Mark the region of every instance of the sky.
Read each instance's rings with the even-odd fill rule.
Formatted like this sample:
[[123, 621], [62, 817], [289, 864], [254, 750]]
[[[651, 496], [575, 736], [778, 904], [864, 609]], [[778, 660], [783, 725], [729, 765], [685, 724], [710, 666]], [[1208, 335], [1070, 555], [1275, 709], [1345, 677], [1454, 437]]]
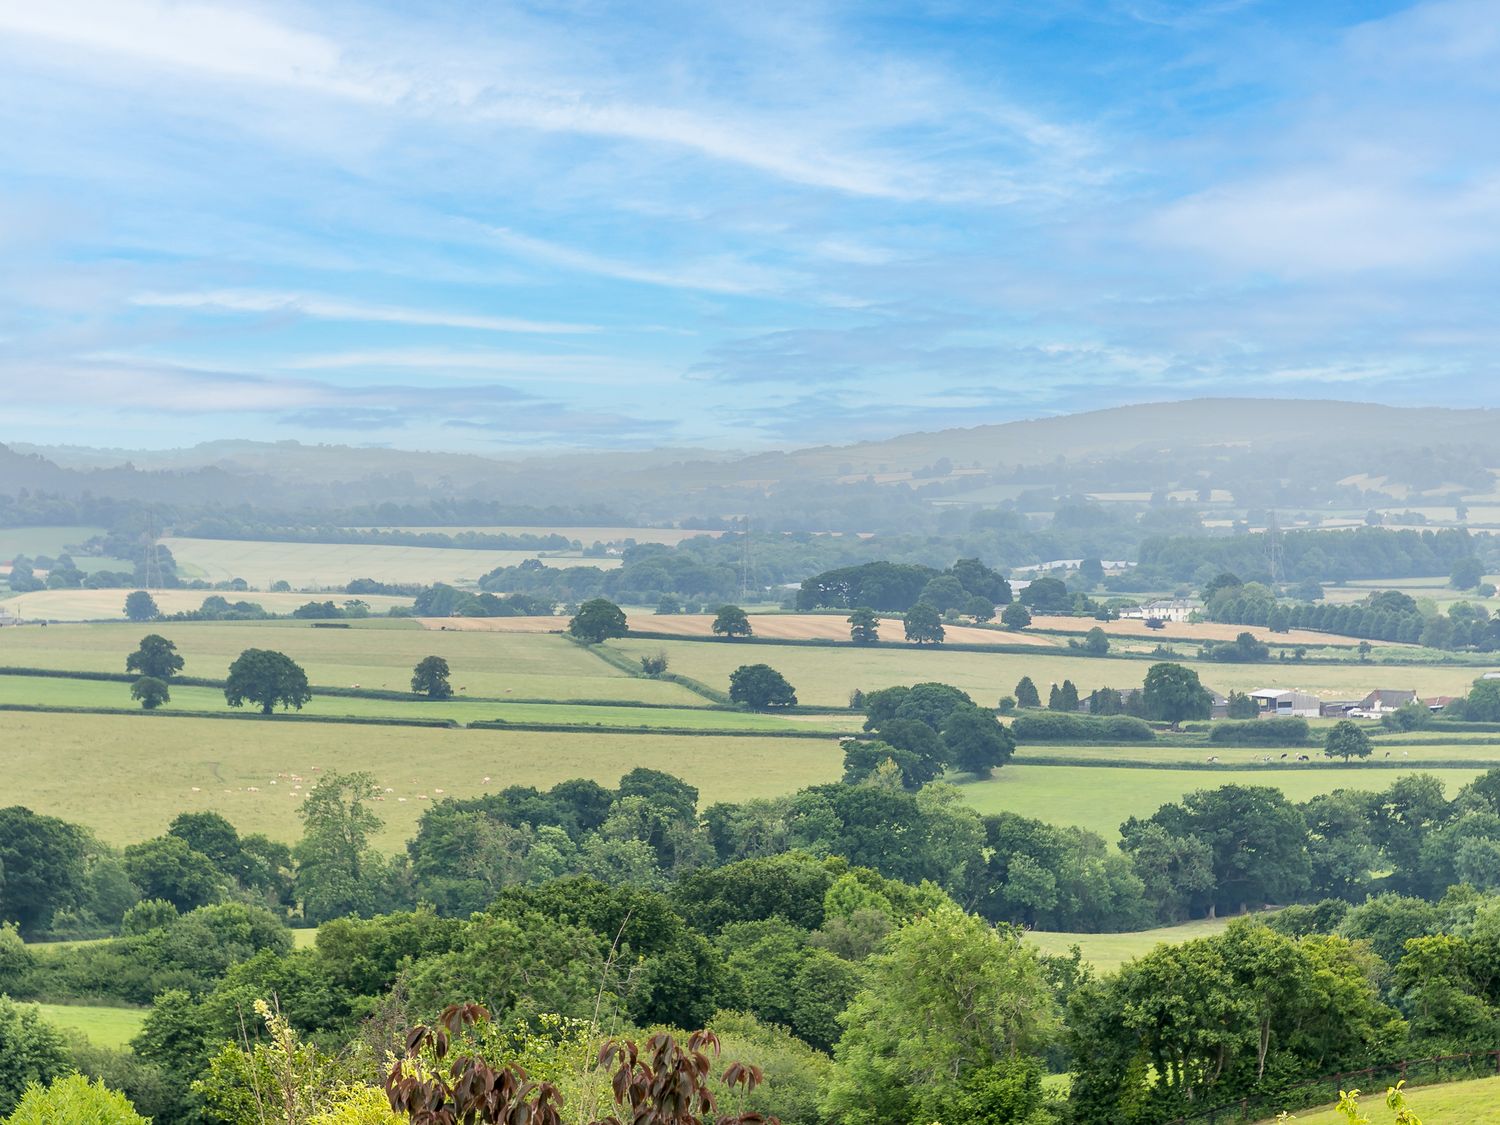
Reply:
[[160, 449], [230, 437], [482, 452], [670, 446], [745, 450], [844, 442], [1130, 403], [1215, 395], [1318, 397], [1407, 404], [1500, 406], [1500, 0], [1418, 3], [1250, 0], [643, 2], [242, 3], [236, 0], [0, 0], [0, 441]]

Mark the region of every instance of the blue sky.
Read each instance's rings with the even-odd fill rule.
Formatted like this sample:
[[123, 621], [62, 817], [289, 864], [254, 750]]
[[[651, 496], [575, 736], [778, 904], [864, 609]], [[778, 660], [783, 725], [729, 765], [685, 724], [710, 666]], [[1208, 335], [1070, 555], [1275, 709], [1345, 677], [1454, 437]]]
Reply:
[[281, 438], [484, 451], [683, 445], [746, 449], [845, 441], [1140, 401], [1217, 394], [1311, 396], [1422, 404], [1499, 405], [1500, 2], [961, 2], [554, 3], [300, 4], [227, 0], [0, 0], [0, 440], [164, 447], [224, 437]]

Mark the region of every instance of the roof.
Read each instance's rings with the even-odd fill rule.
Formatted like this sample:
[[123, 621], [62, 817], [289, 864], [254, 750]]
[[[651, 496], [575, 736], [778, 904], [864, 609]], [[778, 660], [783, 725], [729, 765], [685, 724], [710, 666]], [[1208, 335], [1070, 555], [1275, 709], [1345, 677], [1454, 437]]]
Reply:
[[1383, 706], [1398, 706], [1416, 700], [1416, 692], [1411, 690], [1377, 689], [1368, 694], [1361, 702], [1366, 705], [1377, 704]]

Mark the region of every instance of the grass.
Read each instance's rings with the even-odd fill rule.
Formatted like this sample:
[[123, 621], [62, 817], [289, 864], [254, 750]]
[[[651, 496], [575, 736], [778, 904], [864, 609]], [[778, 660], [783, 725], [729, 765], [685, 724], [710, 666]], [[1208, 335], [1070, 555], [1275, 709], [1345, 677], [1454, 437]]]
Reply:
[[[535, 552], [456, 549], [377, 545], [296, 543], [182, 538], [169, 538], [161, 541], [171, 552], [182, 575], [220, 582], [238, 577], [262, 589], [283, 578], [296, 587], [341, 585], [360, 577], [398, 583], [473, 582], [496, 567], [519, 565], [525, 559], [538, 557]], [[541, 556], [546, 566], [596, 566], [606, 570], [620, 565], [620, 560]]]
[[301, 837], [297, 805], [318, 777], [333, 771], [369, 771], [382, 786], [393, 790], [377, 808], [385, 823], [375, 843], [393, 852], [414, 834], [421, 811], [443, 795], [470, 797], [512, 785], [546, 786], [581, 776], [613, 786], [626, 771], [638, 765], [675, 773], [700, 789], [703, 804], [773, 796], [839, 778], [843, 762], [835, 740], [527, 732], [244, 722], [186, 718], [155, 721], [115, 716], [0, 712], [0, 745], [6, 749], [5, 801], [86, 825], [109, 844], [121, 845], [158, 835], [180, 811], [220, 811], [243, 832], [262, 832], [289, 843]]
[[[1026, 766], [1020, 759], [997, 772], [991, 780], [962, 784], [959, 792], [981, 813], [1008, 811], [1056, 824], [1083, 827], [1111, 839], [1129, 816], [1148, 817], [1163, 804], [1179, 800], [1188, 792], [1230, 784], [1256, 784], [1280, 788], [1290, 800], [1299, 802], [1336, 789], [1382, 790], [1405, 773], [1420, 771], [1391, 769], [1354, 771], [1335, 769], [1312, 770], [1272, 767], [1250, 773], [1205, 769], [1100, 769], [1083, 766]], [[1484, 771], [1477, 769], [1435, 769], [1426, 771], [1442, 781], [1449, 796]]]
[[96, 1046], [119, 1050], [127, 1048], [131, 1039], [141, 1030], [148, 1009], [137, 1008], [39, 1003], [35, 1005], [45, 1020], [61, 1028], [80, 1032]]
[[1072, 946], [1077, 945], [1084, 960], [1101, 973], [1115, 971], [1123, 964], [1149, 952], [1161, 944], [1175, 944], [1221, 933], [1234, 918], [1197, 920], [1173, 926], [1135, 932], [1115, 933], [1078, 933], [1031, 931], [1025, 935], [1026, 941], [1045, 954], [1068, 955]]
[[247, 647], [266, 648], [283, 652], [303, 666], [313, 684], [405, 691], [414, 665], [428, 654], [448, 659], [454, 688], [468, 688], [463, 694], [483, 697], [560, 700], [630, 700], [694, 707], [706, 701], [680, 685], [631, 677], [559, 636], [424, 630], [409, 622], [362, 622], [370, 628], [318, 629], [303, 621], [247, 623], [181, 623], [62, 625], [0, 629], [0, 665], [68, 670], [123, 672], [125, 659], [146, 633], [156, 632], [173, 641], [185, 659], [184, 675], [223, 679], [231, 662]]
[[45, 526], [0, 528], [0, 561], [9, 561], [17, 555], [24, 555], [33, 558], [39, 555], [57, 556], [72, 547], [104, 533], [105, 529], [98, 526]]
[[[634, 640], [626, 638], [608, 644], [633, 658], [663, 650], [669, 655], [672, 671], [726, 690], [730, 673], [741, 664], [763, 662], [783, 673], [796, 688], [800, 702], [817, 706], [844, 706], [851, 692], [926, 681], [947, 683], [967, 691], [977, 702], [993, 705], [1002, 695], [1012, 694], [1021, 676], [1030, 676], [1044, 696], [1052, 683], [1071, 678], [1082, 694], [1104, 685], [1121, 689], [1139, 686], [1151, 665], [1148, 661], [1078, 656], [1044, 650], [1026, 654], [946, 651], [940, 648], [919, 650], [899, 645], [841, 649], [769, 644], [741, 647], [727, 644], [686, 641]], [[1192, 664], [1205, 685], [1225, 693], [1231, 690], [1249, 691], [1268, 686], [1295, 688], [1330, 698], [1359, 698], [1375, 688], [1414, 689], [1422, 696], [1463, 694], [1484, 669], [1478, 666], [1282, 663], [1259, 664]]]
[[[1500, 736], [1471, 735], [1472, 743], [1460, 736], [1425, 740], [1418, 744], [1385, 746], [1377, 737], [1372, 757], [1367, 762], [1326, 759], [1322, 747], [1323, 730], [1315, 727], [1314, 742], [1302, 748], [1264, 747], [1243, 747], [1172, 742], [1164, 738], [1156, 742], [1114, 746], [1029, 743], [1019, 748], [1015, 762], [1022, 763], [1033, 757], [1108, 764], [1128, 763], [1139, 765], [1178, 763], [1204, 767], [1205, 772], [1225, 774], [1225, 783], [1253, 784], [1258, 772], [1288, 769], [1307, 771], [1314, 765], [1318, 771], [1358, 775], [1349, 785], [1364, 785], [1363, 778], [1376, 777], [1371, 785], [1384, 785], [1378, 778], [1401, 766], [1419, 767], [1429, 763], [1473, 762], [1476, 769], [1500, 765]], [[1297, 754], [1307, 754], [1312, 762], [1296, 763]], [[1206, 761], [1211, 754], [1221, 760], [1212, 765]], [[1332, 726], [1331, 720], [1320, 727]], [[1268, 755], [1270, 763], [1261, 762]]]
[[[523, 724], [589, 725], [608, 727], [655, 727], [698, 730], [817, 731], [856, 733], [861, 725], [854, 716], [804, 717], [793, 719], [772, 714], [692, 708], [601, 706], [571, 703], [524, 703], [488, 702], [458, 698], [437, 702], [414, 697], [399, 701], [316, 694], [297, 714], [316, 716], [382, 717], [451, 720], [461, 724], [491, 719]], [[0, 674], [0, 703], [66, 707], [131, 708], [138, 706], [131, 698], [129, 683]], [[220, 689], [178, 685], [171, 689], [171, 702], [159, 708], [162, 715], [177, 711], [231, 712]], [[254, 711], [248, 704], [240, 711]]]
[[[1406, 1088], [1408, 1103], [1426, 1125], [1500, 1125], [1500, 1076], [1466, 1081]], [[1391, 1115], [1384, 1105], [1384, 1090], [1389, 1083], [1381, 1082], [1364, 1091], [1361, 1098], [1363, 1114], [1379, 1125], [1391, 1120]], [[1345, 1119], [1330, 1105], [1325, 1108], [1306, 1111], [1294, 1115], [1299, 1125], [1345, 1125]]]

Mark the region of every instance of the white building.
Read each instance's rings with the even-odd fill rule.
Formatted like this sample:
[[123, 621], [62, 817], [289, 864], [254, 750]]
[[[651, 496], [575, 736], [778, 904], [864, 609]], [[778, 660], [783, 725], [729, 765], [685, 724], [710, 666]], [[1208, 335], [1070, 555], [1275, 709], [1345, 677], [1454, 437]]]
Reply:
[[1121, 618], [1128, 619], [1148, 620], [1152, 619], [1180, 623], [1187, 622], [1192, 614], [1202, 608], [1202, 603], [1192, 599], [1165, 599], [1145, 603], [1137, 607], [1120, 611]]
[[1251, 699], [1255, 701], [1262, 717], [1293, 717], [1316, 718], [1321, 714], [1321, 701], [1312, 694], [1296, 690], [1268, 688], [1249, 693]]

